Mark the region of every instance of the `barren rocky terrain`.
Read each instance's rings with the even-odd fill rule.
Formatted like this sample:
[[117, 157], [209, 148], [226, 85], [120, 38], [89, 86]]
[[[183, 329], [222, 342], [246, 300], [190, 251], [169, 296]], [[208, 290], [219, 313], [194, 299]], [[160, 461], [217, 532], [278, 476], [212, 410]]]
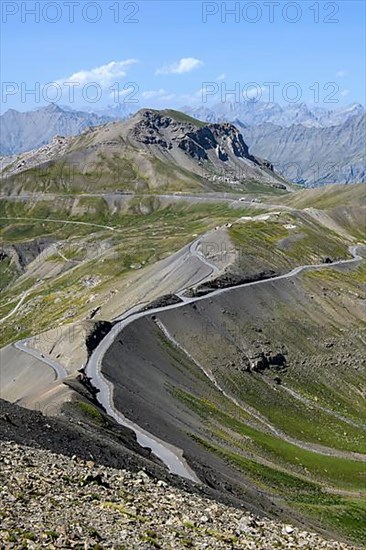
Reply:
[[286, 524], [280, 524], [265, 518], [261, 518], [173, 488], [163, 481], [155, 479], [142, 470], [137, 473], [98, 466], [93, 460], [84, 460], [75, 455], [71, 459], [40, 449], [34, 449], [10, 442], [2, 442], [0, 446], [1, 478], [0, 498], [2, 510], [1, 515], [0, 540], [3, 548], [82, 548], [86, 549], [157, 548], [172, 549], [181, 548], [253, 549], [267, 547], [302, 549], [319, 548], [341, 550], [355, 548], [343, 543], [327, 541], [316, 535]]

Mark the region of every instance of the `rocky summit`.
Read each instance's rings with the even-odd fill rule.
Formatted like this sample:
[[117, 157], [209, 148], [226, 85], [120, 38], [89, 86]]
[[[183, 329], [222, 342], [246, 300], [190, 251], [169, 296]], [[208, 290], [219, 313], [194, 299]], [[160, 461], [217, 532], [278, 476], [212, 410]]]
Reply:
[[142, 109], [126, 121], [113, 122], [85, 130], [81, 135], [72, 137], [58, 136], [41, 148], [16, 156], [3, 158], [1, 162], [2, 193], [13, 194], [20, 191], [27, 192], [39, 187], [41, 179], [45, 190], [76, 192], [107, 191], [149, 192], [159, 190], [167, 192], [232, 191], [250, 190], [254, 186], [265, 186], [264, 191], [274, 188], [286, 191], [288, 186], [286, 181], [274, 171], [270, 162], [249, 154], [248, 148], [239, 130], [230, 123], [207, 124], [178, 111]]

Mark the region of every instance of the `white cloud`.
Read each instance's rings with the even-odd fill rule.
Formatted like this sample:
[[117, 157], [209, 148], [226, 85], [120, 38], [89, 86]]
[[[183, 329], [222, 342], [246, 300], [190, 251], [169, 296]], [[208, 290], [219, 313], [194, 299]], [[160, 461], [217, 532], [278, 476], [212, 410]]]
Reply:
[[194, 58], [183, 58], [178, 61], [170, 65], [162, 67], [156, 70], [155, 75], [163, 74], [181, 74], [186, 73], [203, 66], [203, 62], [201, 60]]
[[222, 81], [226, 79], [226, 74], [224, 73], [220, 74], [216, 79], [218, 81]]
[[82, 70], [62, 79], [55, 81], [62, 86], [66, 82], [78, 83], [80, 86], [91, 82], [96, 83], [103, 87], [107, 86], [115, 80], [125, 77], [127, 73], [127, 69], [138, 62], [136, 59], [129, 59], [122, 61], [113, 61], [104, 65], [88, 70]]
[[174, 99], [175, 95], [168, 92], [163, 89], [158, 89], [160, 90], [150, 90], [142, 92], [141, 96], [143, 99], [150, 100], [155, 100], [168, 101]]
[[346, 74], [347, 73], [343, 70], [339, 70], [338, 72], [337, 70], [336, 77], [337, 77], [341, 78], [345, 76]]
[[341, 96], [344, 97], [345, 97], [350, 94], [350, 90], [346, 89], [342, 91], [341, 92]]

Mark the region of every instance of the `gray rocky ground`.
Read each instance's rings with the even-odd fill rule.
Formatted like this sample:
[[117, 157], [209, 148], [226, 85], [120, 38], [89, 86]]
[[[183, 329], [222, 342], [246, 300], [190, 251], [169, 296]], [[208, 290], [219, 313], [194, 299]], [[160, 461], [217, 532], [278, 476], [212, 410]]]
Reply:
[[343, 543], [326, 541], [318, 535], [309, 533], [291, 526], [260, 518], [172, 487], [162, 480], [156, 480], [142, 470], [136, 473], [96, 465], [93, 461], [86, 461], [74, 456], [70, 458], [44, 450], [27, 447], [8, 441], [0, 445], [1, 516], [0, 539], [2, 549], [19, 548], [138, 549], [160, 548], [173, 549], [188, 548], [211, 549], [271, 549], [275, 548], [300, 549], [347, 549], [352, 547]]

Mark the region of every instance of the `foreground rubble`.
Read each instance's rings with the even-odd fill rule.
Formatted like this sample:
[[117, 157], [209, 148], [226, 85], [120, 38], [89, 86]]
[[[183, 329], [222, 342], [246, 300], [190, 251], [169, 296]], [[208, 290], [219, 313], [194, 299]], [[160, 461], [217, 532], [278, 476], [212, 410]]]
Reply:
[[202, 549], [273, 549], [277, 548], [296, 549], [348, 549], [355, 548], [344, 543], [327, 541], [316, 534], [311, 534], [294, 527], [244, 513], [238, 510], [172, 487], [163, 481], [151, 478], [143, 471], [136, 473], [98, 466], [93, 462], [63, 456], [44, 450], [27, 447], [11, 442], [2, 442], [0, 448], [0, 533], [1, 549], [16, 548], [140, 549], [160, 548], [165, 549], [197, 548]]

